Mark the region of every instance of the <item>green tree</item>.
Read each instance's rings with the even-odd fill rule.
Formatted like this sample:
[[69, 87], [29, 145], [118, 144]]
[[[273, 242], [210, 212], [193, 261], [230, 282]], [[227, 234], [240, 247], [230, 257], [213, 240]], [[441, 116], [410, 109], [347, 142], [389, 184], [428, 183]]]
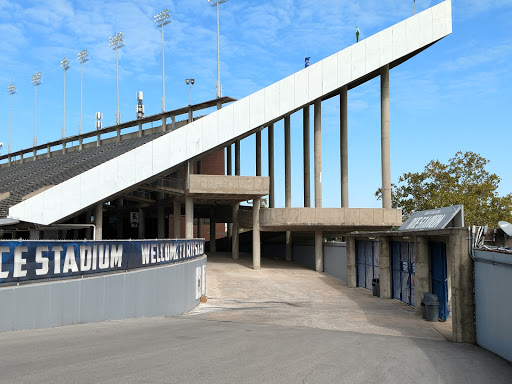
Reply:
[[[483, 225], [496, 226], [499, 220], [512, 221], [512, 192], [502, 197], [498, 196], [497, 190], [501, 179], [496, 174], [488, 172], [484, 167], [490, 161], [471, 151], [464, 153], [460, 151], [445, 165], [437, 160], [430, 161], [422, 172], [406, 173], [399, 177], [398, 184], [392, 184], [392, 204], [394, 208], [401, 208], [405, 219], [415, 212], [454, 205], [464, 205], [465, 225]], [[376, 198], [381, 199], [381, 188], [376, 193]]]

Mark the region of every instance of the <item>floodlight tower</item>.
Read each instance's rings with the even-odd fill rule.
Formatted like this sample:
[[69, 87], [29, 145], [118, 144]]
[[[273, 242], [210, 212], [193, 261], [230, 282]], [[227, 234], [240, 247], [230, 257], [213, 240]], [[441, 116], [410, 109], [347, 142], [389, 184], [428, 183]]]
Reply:
[[192, 78], [190, 79], [186, 79], [186, 83], [189, 87], [189, 105], [191, 105], [191, 86], [194, 85], [195, 81], [196, 80]]
[[208, 1], [212, 7], [217, 7], [217, 84], [216, 88], [217, 94], [217, 98], [223, 97], [222, 96], [222, 89], [220, 79], [220, 48], [219, 37], [220, 39], [219, 32], [219, 5], [229, 0], [208, 0]]
[[81, 95], [80, 112], [79, 133], [80, 135], [82, 132], [82, 115], [83, 87], [83, 64], [89, 60], [89, 57], [87, 53], [87, 50], [83, 50], [77, 55], [77, 59], [80, 61], [81, 65]]
[[157, 27], [160, 27], [162, 31], [162, 84], [163, 94], [161, 102], [161, 106], [162, 112], [165, 112], [165, 81], [164, 58], [164, 26], [172, 22], [172, 20], [166, 20], [170, 17], [168, 9], [167, 9], [154, 16], [154, 21], [157, 25]]
[[66, 120], [65, 113], [65, 105], [66, 99], [65, 95], [66, 85], [66, 72], [70, 67], [69, 61], [68, 60], [66, 56], [61, 62], [61, 66], [63, 70], [64, 76], [64, 91], [63, 95], [64, 99], [63, 104], [63, 123], [62, 134], [62, 138], [65, 138], [65, 124]]
[[116, 51], [116, 72], [117, 94], [117, 105], [116, 120], [116, 124], [120, 124], [121, 121], [119, 107], [119, 87], [118, 64], [118, 49], [123, 47], [125, 46], [123, 42], [123, 40], [124, 36], [122, 32], [120, 32], [116, 34], [116, 35], [109, 38], [110, 42], [110, 47], [112, 47], [112, 49]]
[[32, 82], [35, 88], [35, 106], [34, 123], [34, 127], [33, 146], [35, 147], [37, 144], [36, 128], [37, 126], [37, 86], [41, 84], [42, 83], [41, 76], [42, 78], [41, 72], [39, 72], [34, 75], [32, 75]]
[[12, 122], [12, 95], [16, 93], [16, 91], [15, 84], [12, 84], [8, 86], [7, 90], [10, 96], [10, 118], [9, 137], [8, 152], [10, 155], [11, 151], [11, 142]]

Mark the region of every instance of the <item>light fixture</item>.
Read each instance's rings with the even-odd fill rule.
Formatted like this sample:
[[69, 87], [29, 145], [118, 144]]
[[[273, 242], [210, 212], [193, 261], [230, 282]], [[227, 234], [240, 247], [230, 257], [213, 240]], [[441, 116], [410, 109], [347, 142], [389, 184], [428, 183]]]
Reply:
[[82, 50], [82, 51], [78, 53], [77, 58], [80, 61], [81, 65], [81, 84], [80, 113], [79, 132], [79, 136], [82, 132], [82, 118], [83, 92], [83, 64], [89, 60], [89, 56], [88, 55], [87, 50]]
[[119, 125], [121, 121], [119, 107], [119, 86], [118, 63], [118, 49], [119, 49], [125, 46], [123, 40], [124, 40], [124, 36], [122, 32], [120, 32], [116, 34], [116, 35], [109, 38], [110, 46], [114, 50], [116, 51], [116, 74], [117, 96], [117, 105], [116, 120], [116, 124]]
[[161, 106], [162, 112], [165, 112], [165, 81], [164, 58], [164, 26], [172, 22], [172, 20], [168, 20], [170, 16], [168, 9], [167, 9], [154, 16], [154, 21], [158, 27], [160, 27], [162, 31], [162, 88], [163, 92], [162, 95]]

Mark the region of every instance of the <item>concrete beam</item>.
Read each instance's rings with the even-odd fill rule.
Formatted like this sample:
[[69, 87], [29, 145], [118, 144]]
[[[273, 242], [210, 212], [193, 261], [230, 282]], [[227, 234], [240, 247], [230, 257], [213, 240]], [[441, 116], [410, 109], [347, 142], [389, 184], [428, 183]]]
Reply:
[[321, 158], [321, 100], [317, 100], [314, 104], [314, 169], [315, 175], [314, 179], [315, 187], [315, 208], [322, 208], [322, 181]]
[[391, 187], [390, 164], [390, 107], [389, 84], [389, 65], [386, 65], [380, 69], [381, 89], [381, 155], [382, 177], [382, 208], [391, 208], [392, 204], [391, 199]]
[[253, 201], [253, 231], [252, 235], [253, 237], [252, 241], [253, 261], [253, 270], [261, 270], [261, 255], [260, 232], [260, 212], [261, 198], [255, 198]]
[[193, 225], [194, 221], [193, 212], [194, 208], [193, 207], [193, 199], [190, 197], [186, 197], [185, 202], [185, 238], [188, 239], [192, 239], [193, 237]]
[[347, 96], [347, 86], [343, 86], [340, 95], [340, 155], [341, 187], [341, 207], [349, 207], [348, 188], [348, 119]]
[[274, 184], [274, 126], [272, 123], [268, 128], [268, 164], [269, 170], [268, 172], [270, 180], [269, 181], [269, 207], [274, 209], [275, 205]]
[[304, 179], [304, 207], [311, 207], [311, 201], [310, 178], [311, 178], [310, 171], [310, 107], [308, 106], [303, 108], [303, 157]]
[[323, 243], [322, 232], [320, 231], [315, 231], [315, 270], [318, 272], [323, 272], [324, 268], [323, 263]]

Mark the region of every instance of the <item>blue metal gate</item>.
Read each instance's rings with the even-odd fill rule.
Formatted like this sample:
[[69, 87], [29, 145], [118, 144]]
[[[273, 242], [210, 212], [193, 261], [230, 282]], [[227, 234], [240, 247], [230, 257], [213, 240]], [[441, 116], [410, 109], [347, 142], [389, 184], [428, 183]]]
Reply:
[[357, 274], [357, 286], [372, 290], [372, 278], [379, 278], [379, 266], [378, 243], [375, 241], [356, 241], [356, 252]]
[[410, 242], [391, 242], [392, 275], [393, 297], [412, 306], [416, 306], [415, 297], [415, 252], [414, 243]]
[[447, 317], [449, 316], [448, 303], [447, 271], [446, 244], [438, 242], [431, 242], [429, 245], [430, 250], [432, 285], [432, 293], [438, 297], [439, 303], [439, 317], [442, 321], [446, 321]]

